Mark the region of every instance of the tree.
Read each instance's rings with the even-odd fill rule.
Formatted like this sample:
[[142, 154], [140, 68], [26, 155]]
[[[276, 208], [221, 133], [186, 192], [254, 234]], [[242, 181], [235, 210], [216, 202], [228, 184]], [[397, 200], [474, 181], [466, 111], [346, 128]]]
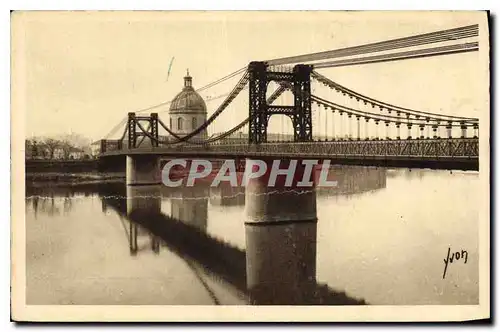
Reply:
[[36, 147], [36, 157], [40, 157], [44, 159], [47, 159], [49, 155], [49, 152], [47, 147], [44, 141], [38, 141]]
[[73, 133], [69, 134], [63, 135], [58, 138], [61, 143], [60, 147], [62, 150], [64, 159], [68, 159], [73, 151], [77, 150], [81, 150], [83, 152], [90, 152], [90, 140], [78, 134]]
[[25, 141], [25, 158], [28, 159], [34, 159], [38, 157], [44, 157], [44, 152], [45, 146], [44, 148], [43, 142], [41, 143], [38, 138], [32, 137], [30, 138], [26, 138]]
[[60, 140], [60, 148], [62, 149], [63, 155], [63, 159], [69, 159], [69, 158], [74, 147], [73, 147], [72, 143], [66, 140], [62, 140], [61, 142]]
[[43, 143], [47, 150], [49, 159], [53, 159], [54, 157], [55, 150], [59, 147], [60, 147], [61, 143], [59, 140], [52, 138], [45, 138], [43, 141]]
[[62, 158], [69, 159], [73, 151], [80, 151], [84, 154], [92, 155], [91, 154], [90, 140], [78, 134], [71, 133], [73, 134], [60, 135], [56, 137], [33, 137], [25, 139], [25, 159], [33, 158], [54, 159], [58, 148], [62, 153]]
[[33, 140], [29, 139], [25, 139], [25, 159], [31, 159], [34, 157], [33, 154]]

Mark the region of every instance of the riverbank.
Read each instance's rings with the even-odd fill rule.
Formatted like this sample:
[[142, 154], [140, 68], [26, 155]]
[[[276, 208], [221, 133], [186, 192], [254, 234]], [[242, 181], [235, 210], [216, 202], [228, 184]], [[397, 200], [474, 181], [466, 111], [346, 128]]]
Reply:
[[97, 159], [75, 160], [59, 160], [29, 159], [25, 161], [25, 169], [26, 173], [50, 172], [55, 173], [88, 173], [97, 172], [98, 170], [99, 161]]
[[105, 173], [93, 172], [64, 173], [60, 172], [31, 172], [25, 174], [26, 186], [46, 186], [69, 185], [98, 183], [121, 182], [125, 180], [125, 173], [121, 172], [114, 172], [116, 173], [109, 172]]

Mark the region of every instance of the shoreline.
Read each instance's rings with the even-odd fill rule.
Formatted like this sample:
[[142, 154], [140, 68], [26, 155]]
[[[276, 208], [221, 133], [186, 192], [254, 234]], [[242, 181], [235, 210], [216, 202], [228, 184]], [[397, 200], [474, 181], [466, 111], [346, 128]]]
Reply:
[[26, 186], [38, 187], [43, 186], [61, 186], [90, 184], [107, 183], [113, 183], [125, 181], [125, 173], [121, 172], [112, 172], [114, 173], [107, 172], [101, 173], [95, 172], [73, 173], [51, 172], [30, 172], [25, 174], [25, 178]]

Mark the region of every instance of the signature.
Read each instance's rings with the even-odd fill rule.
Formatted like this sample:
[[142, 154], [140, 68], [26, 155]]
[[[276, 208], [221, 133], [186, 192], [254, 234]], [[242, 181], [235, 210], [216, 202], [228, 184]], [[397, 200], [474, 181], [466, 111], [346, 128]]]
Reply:
[[[447, 269], [449, 264], [453, 263], [454, 261], [457, 262], [461, 259], [464, 260], [464, 264], [468, 263], [467, 262], [468, 256], [468, 252], [465, 250], [461, 250], [461, 252], [456, 251], [452, 253], [450, 248], [448, 248], [448, 253], [446, 259], [444, 259], [444, 263], [445, 265], [443, 274], [443, 278], [444, 280], [446, 275]], [[450, 252], [451, 253], [451, 257], [450, 254]]]

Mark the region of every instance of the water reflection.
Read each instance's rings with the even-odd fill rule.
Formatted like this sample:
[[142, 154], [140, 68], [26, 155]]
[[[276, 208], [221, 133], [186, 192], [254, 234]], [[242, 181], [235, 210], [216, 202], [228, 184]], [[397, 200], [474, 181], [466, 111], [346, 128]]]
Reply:
[[317, 197], [330, 196], [348, 196], [385, 188], [386, 187], [387, 169], [383, 168], [369, 167], [358, 167], [336, 166], [332, 166], [329, 172], [329, 178], [332, 180], [336, 180], [338, 184], [336, 187], [317, 187]]
[[35, 186], [27, 184], [25, 193], [26, 197], [26, 201], [25, 208], [33, 210], [36, 218], [39, 212], [48, 216], [67, 215], [73, 209], [79, 198], [91, 196], [98, 192], [98, 184], [82, 184], [84, 185], [62, 186], [53, 186], [41, 185]]
[[[430, 272], [418, 273], [414, 268], [426, 266], [424, 261], [412, 266], [413, 257], [405, 263], [401, 258], [410, 256], [390, 251], [397, 245], [402, 251], [406, 250], [397, 239], [410, 243], [408, 251], [425, 243], [429, 252], [434, 252], [437, 236], [448, 242], [446, 232], [456, 231], [456, 218], [452, 215], [446, 227], [428, 222], [421, 208], [409, 213], [398, 206], [385, 211], [373, 210], [373, 203], [382, 205], [411, 187], [423, 200], [436, 200], [429, 195], [437, 189], [422, 190], [423, 185], [415, 187], [415, 181], [430, 176], [432, 184], [442, 182], [445, 190], [451, 178], [434, 172], [394, 170], [354, 167], [336, 167], [331, 174], [338, 182], [337, 188], [318, 188], [316, 194], [319, 206], [319, 225], [304, 225], [293, 228], [262, 228], [250, 233], [264, 243], [281, 243], [290, 241], [296, 245], [294, 249], [284, 253], [286, 247], [268, 246], [265, 254], [286, 257], [285, 264], [302, 264], [311, 267], [318, 263], [318, 269], [303, 269], [304, 277], [297, 278], [312, 282], [294, 285], [295, 294], [274, 292], [267, 287], [257, 297], [249, 292], [248, 273], [243, 210], [246, 200], [244, 188], [233, 188], [223, 183], [215, 188], [204, 182], [193, 188], [168, 188], [164, 186], [127, 186], [123, 183], [89, 185], [66, 187], [26, 187], [26, 209], [32, 211], [36, 220], [42, 214], [52, 217], [73, 213], [93, 219], [96, 210], [83, 211], [80, 202], [89, 201], [88, 197], [97, 194], [99, 198], [97, 210], [116, 225], [122, 242], [109, 238], [109, 246], [120, 246], [129, 260], [146, 261], [151, 265], [150, 257], [162, 257], [173, 253], [181, 258], [214, 304], [225, 303], [216, 287], [231, 288], [246, 296], [249, 304], [357, 304], [363, 302], [354, 299], [367, 298], [369, 303], [387, 303], [396, 297], [397, 304], [408, 303], [435, 303], [443, 293], [436, 279], [428, 279]], [[409, 275], [433, 284], [439, 294], [421, 296], [411, 291], [411, 279]], [[470, 262], [474, 262], [474, 242], [453, 242], [448, 243], [464, 243], [471, 252]], [[390, 285], [390, 292], [401, 292], [401, 296], [380, 292], [380, 284]], [[404, 225], [396, 224], [394, 214], [405, 211]], [[385, 216], [376, 225], [370, 222], [373, 211]], [[469, 302], [475, 298], [466, 293], [451, 298]], [[453, 177], [453, 182], [469, 191], [470, 184]], [[275, 273], [277, 269], [260, 268], [259, 275]], [[441, 278], [441, 260], [437, 259], [436, 275]], [[415, 236], [422, 232], [415, 241], [405, 237], [408, 232]], [[386, 238], [384, 234], [398, 232], [398, 237]], [[475, 274], [467, 274], [468, 282], [474, 283]], [[392, 178], [390, 188], [394, 193], [389, 195], [387, 180]], [[77, 227], [76, 223], [68, 217], [68, 226]], [[405, 277], [406, 284], [391, 284]], [[58, 235], [47, 234], [55, 244]], [[191, 287], [189, 282], [172, 287]], [[473, 209], [466, 214], [468, 220], [475, 213]], [[443, 209], [444, 204], [436, 204], [433, 209]], [[450, 282], [461, 284], [449, 274]], [[411, 267], [408, 273], [399, 266]], [[213, 277], [219, 286], [209, 282]], [[461, 190], [451, 188], [451, 194]], [[234, 238], [244, 238], [241, 244]], [[151, 302], [147, 299], [133, 303]], [[336, 289], [346, 290], [350, 296]], [[370, 261], [371, 255], [379, 262]], [[102, 261], [103, 267], [110, 262]], [[36, 229], [44, 231], [43, 225]], [[417, 221], [412, 224], [411, 216]], [[198, 301], [198, 295], [191, 302]], [[115, 221], [118, 214], [119, 224]]]
[[[117, 212], [129, 249], [130, 255], [135, 256], [151, 251], [159, 255], [162, 246], [184, 259], [193, 272], [206, 287], [215, 303], [220, 303], [202, 280], [198, 266], [206, 273], [216, 275], [220, 280], [233, 286], [240, 292], [247, 294], [250, 303], [259, 304], [360, 304], [364, 301], [348, 297], [345, 293], [335, 291], [327, 286], [316, 282], [316, 224], [246, 228], [247, 240], [257, 245], [257, 251], [247, 258], [246, 252], [223, 240], [207, 233], [209, 204], [215, 206], [245, 206], [245, 187], [231, 187], [226, 182], [212, 188], [208, 182], [200, 182], [197, 186], [172, 188], [156, 185], [127, 186], [123, 183], [94, 184], [66, 187], [28, 187], [26, 191], [27, 198], [26, 203], [28, 209], [32, 209], [36, 217], [39, 212], [52, 216], [59, 214], [63, 211], [67, 214], [77, 203], [79, 198], [98, 193], [101, 200], [101, 210], [105, 215], [111, 210]], [[364, 168], [339, 168], [331, 171], [338, 183], [338, 188], [320, 188], [317, 192], [317, 196], [343, 195], [372, 190], [385, 186], [385, 170]], [[247, 277], [249, 266], [259, 265], [259, 257], [274, 254], [284, 266], [268, 266], [260, 264], [257, 273], [252, 273]], [[275, 273], [282, 273], [286, 266], [301, 264], [298, 276], [283, 274], [271, 277]], [[262, 282], [261, 278], [278, 280], [273, 285]], [[252, 284], [252, 293], [248, 292], [248, 283]], [[169, 203], [162, 211], [162, 201]], [[293, 247], [285, 245], [293, 239]], [[288, 287], [281, 287], [290, 278]], [[245, 220], [234, 220], [236, 224]], [[248, 258], [253, 261], [247, 264]], [[259, 253], [259, 249], [267, 251]], [[297, 284], [295, 280], [303, 280]]]
[[[216, 187], [211, 187], [209, 182], [199, 182], [196, 187], [185, 187], [169, 188], [165, 186], [161, 186], [156, 194], [162, 197], [163, 201], [169, 200], [171, 206], [170, 211], [165, 211], [171, 216], [192, 224], [203, 229], [207, 228], [208, 217], [207, 215], [208, 205], [225, 207], [245, 205], [245, 188], [240, 186], [234, 188], [224, 181]], [[116, 183], [88, 183], [80, 185], [54, 186], [41, 185], [35, 186], [26, 184], [26, 209], [32, 209], [36, 214], [40, 212], [51, 216], [70, 212], [79, 198], [92, 196], [106, 187], [117, 187]], [[388, 171], [382, 168], [358, 167], [332, 166], [330, 173], [334, 175], [333, 179], [338, 180], [338, 187], [320, 187], [316, 189], [318, 197], [339, 196], [346, 196], [386, 188], [386, 178], [400, 175], [402, 171], [408, 177], [415, 176], [422, 177], [425, 173], [405, 170], [401, 171], [394, 170]], [[102, 206], [102, 213], [107, 211], [107, 206], [103, 201]], [[135, 197], [143, 195], [135, 193]]]
[[[169, 188], [157, 185], [141, 186], [108, 185], [100, 188], [99, 194], [106, 208], [111, 207], [130, 222], [130, 252], [135, 255], [138, 250], [138, 238], [141, 233], [149, 233], [152, 248], [159, 250], [160, 245], [153, 245], [160, 240], [170, 250], [174, 251], [188, 262], [194, 261], [210, 273], [214, 273], [223, 280], [243, 292], [248, 293], [248, 282], [252, 284], [250, 302], [256, 304], [358, 304], [364, 302], [348, 297], [345, 293], [334, 291], [326, 285], [321, 285], [316, 282], [316, 223], [310, 224], [258, 227], [246, 227], [247, 239], [257, 246], [257, 250], [249, 258], [244, 251], [207, 233], [208, 219], [208, 205], [232, 206], [245, 204], [245, 188], [228, 186], [225, 182], [217, 187], [211, 187], [209, 183], [200, 182], [196, 187]], [[322, 188], [316, 192], [318, 196], [349, 194], [377, 189], [385, 186], [385, 170], [373, 168], [337, 168], [332, 172], [339, 184], [337, 188]], [[275, 255], [274, 262], [281, 262], [283, 266], [270, 266], [265, 263], [260, 263], [259, 257]], [[286, 266], [301, 264], [297, 271], [301, 275], [290, 275], [286, 273]], [[163, 212], [161, 202], [162, 197], [171, 203]], [[261, 281], [270, 279], [279, 280], [271, 284]], [[248, 271], [248, 266], [255, 267], [257, 275], [252, 269]], [[234, 220], [238, 222], [243, 223], [243, 220]], [[276, 273], [280, 274], [272, 277]]]
[[[148, 230], [160, 238], [163, 246], [188, 261], [196, 261], [203, 267], [209, 269], [224, 280], [240, 289], [244, 289], [244, 283], [241, 277], [244, 276], [244, 266], [240, 264], [244, 259], [244, 253], [216, 239], [209, 237], [205, 231], [207, 220], [192, 218], [193, 212], [185, 213], [189, 218], [185, 221], [162, 212], [157, 207], [153, 210], [135, 208], [139, 206], [138, 201], [151, 199], [159, 189], [165, 190], [159, 186], [149, 186], [150, 193], [142, 191], [140, 196], [130, 196], [138, 191], [128, 191], [125, 185], [115, 184], [100, 188], [99, 195], [108, 208], [111, 208], [129, 221], [131, 225], [135, 225], [140, 229]], [[168, 197], [174, 196], [173, 211], [178, 216], [183, 214], [178, 211], [187, 211], [187, 207], [197, 207], [197, 212], [207, 216], [207, 211], [202, 211], [209, 197], [198, 197], [202, 203], [195, 199], [182, 199], [181, 193], [193, 194], [195, 192], [186, 188], [168, 191]]]
[[167, 191], [169, 195], [170, 205], [170, 211], [167, 211], [167, 215], [184, 223], [200, 230], [206, 232], [208, 223], [208, 205], [210, 192], [210, 188], [205, 184], [204, 185], [193, 187], [180, 187], [179, 189]]
[[[187, 199], [174, 199], [172, 203], [175, 216], [166, 214], [157, 209], [142, 209], [144, 205], [138, 204], [138, 201], [153, 197], [158, 188], [149, 187], [150, 192], [140, 191], [141, 196], [129, 196], [139, 192], [126, 190], [125, 186], [115, 185], [101, 188], [99, 194], [107, 207], [113, 209], [130, 220], [131, 229], [136, 230], [130, 232], [132, 237], [130, 242], [131, 253], [133, 252], [142, 230], [151, 232], [161, 240], [163, 245], [186, 260], [201, 266], [207, 273], [214, 274], [223, 281], [235, 287], [242, 292], [247, 292], [246, 275], [246, 256], [244, 251], [234, 247], [227, 243], [213, 237], [206, 233], [207, 215], [206, 207], [209, 196], [193, 197], [194, 190], [186, 188], [182, 190], [175, 190], [172, 196], [177, 198], [184, 197], [180, 194], [192, 195]], [[325, 285], [315, 284], [314, 293], [309, 291], [310, 297], [306, 299], [302, 298], [300, 303], [307, 304], [357, 304], [357, 301], [348, 297], [343, 293], [337, 293]], [[179, 219], [179, 211], [188, 211], [188, 207], [190, 212], [186, 214], [187, 221]], [[192, 219], [195, 210], [205, 219]], [[285, 303], [281, 298], [273, 297], [275, 303]], [[210, 189], [206, 187], [206, 192]]]

